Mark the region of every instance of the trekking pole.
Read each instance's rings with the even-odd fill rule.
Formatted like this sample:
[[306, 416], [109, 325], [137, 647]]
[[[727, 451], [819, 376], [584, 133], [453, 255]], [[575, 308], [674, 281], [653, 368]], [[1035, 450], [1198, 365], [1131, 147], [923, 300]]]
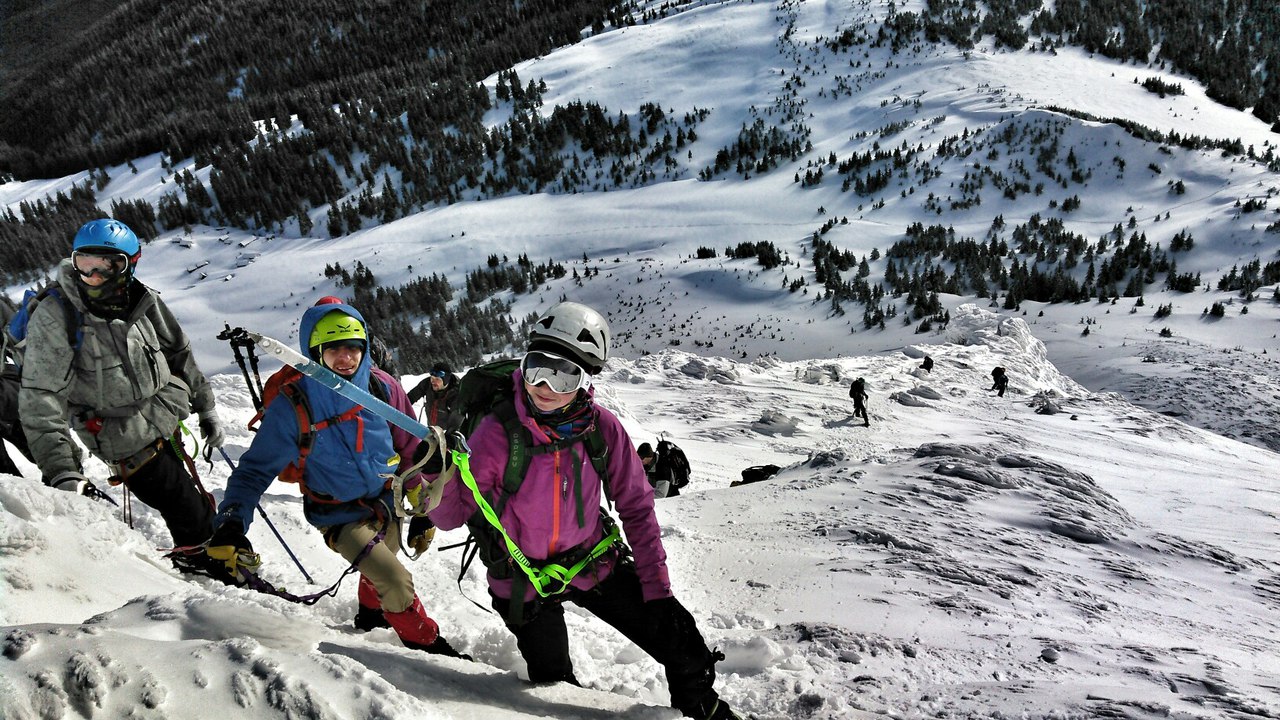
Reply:
[[256, 344], [241, 327], [236, 329], [240, 331], [239, 343], [244, 346], [247, 350], [250, 365], [253, 375], [259, 398], [262, 398], [264, 386], [260, 376], [259, 367], [259, 359], [255, 350]]
[[[230, 343], [236, 363], [241, 370], [252, 400], [255, 410], [261, 410], [263, 406], [260, 383], [256, 384], [251, 380], [245, 358], [240, 349], [243, 344], [242, 340], [248, 340], [247, 336], [242, 328], [231, 328], [228, 323], [224, 323], [224, 330], [217, 335], [217, 339], [226, 341]], [[251, 359], [255, 375], [257, 375], [256, 355], [252, 355]], [[252, 341], [248, 345], [252, 354]]]
[[[304, 576], [309, 584], [315, 584], [315, 582], [305, 569], [297, 557], [288, 545], [283, 537], [266, 514], [260, 503], [255, 506], [261, 517], [266, 523], [289, 556]], [[236, 466], [223, 448], [219, 447], [218, 449], [224, 459], [230, 467], [234, 470]]]

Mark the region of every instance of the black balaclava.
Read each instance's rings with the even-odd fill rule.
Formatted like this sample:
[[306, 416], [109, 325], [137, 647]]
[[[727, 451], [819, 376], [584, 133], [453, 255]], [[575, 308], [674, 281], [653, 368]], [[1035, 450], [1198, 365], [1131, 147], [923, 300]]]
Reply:
[[133, 281], [132, 267], [96, 287], [90, 286], [82, 281], [78, 283], [81, 298], [91, 313], [109, 319], [123, 319], [134, 306], [141, 293], [135, 292], [136, 285]]

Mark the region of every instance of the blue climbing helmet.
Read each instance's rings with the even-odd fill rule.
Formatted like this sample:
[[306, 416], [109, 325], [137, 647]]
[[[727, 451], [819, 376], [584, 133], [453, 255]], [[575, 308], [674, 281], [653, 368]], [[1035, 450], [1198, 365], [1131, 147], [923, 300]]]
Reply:
[[135, 264], [140, 254], [140, 242], [135, 232], [122, 222], [107, 217], [90, 221], [83, 225], [76, 234], [73, 241], [73, 252], [77, 252], [95, 249], [101, 251], [114, 251], [122, 253], [130, 259], [131, 264]]
[[89, 302], [100, 302], [122, 297], [133, 280], [135, 268], [141, 254], [140, 242], [135, 232], [124, 223], [110, 218], [100, 218], [85, 223], [76, 234], [73, 240], [72, 257], [74, 267], [84, 280], [98, 274], [107, 280], [101, 284], [81, 284], [81, 292]]

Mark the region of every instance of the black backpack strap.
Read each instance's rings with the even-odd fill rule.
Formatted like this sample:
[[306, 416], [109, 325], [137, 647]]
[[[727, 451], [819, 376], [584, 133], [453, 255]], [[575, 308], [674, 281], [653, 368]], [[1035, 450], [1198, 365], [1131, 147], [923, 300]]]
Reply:
[[368, 391], [369, 389], [370, 394], [385, 403], [390, 404], [390, 390], [384, 382], [376, 376], [371, 373]]
[[527, 429], [520, 422], [512, 400], [503, 400], [494, 409], [494, 414], [501, 423], [508, 440], [508, 459], [504, 470], [503, 483], [500, 495], [493, 505], [496, 514], [500, 517], [508, 498], [516, 493], [522, 485], [532, 454], [541, 454], [546, 451], [539, 448], [531, 448], [531, 438]]
[[610, 508], [613, 504], [612, 491], [608, 469], [609, 449], [597, 424], [593, 423], [590, 429], [583, 439], [587, 452], [588, 458], [602, 482], [604, 493]]

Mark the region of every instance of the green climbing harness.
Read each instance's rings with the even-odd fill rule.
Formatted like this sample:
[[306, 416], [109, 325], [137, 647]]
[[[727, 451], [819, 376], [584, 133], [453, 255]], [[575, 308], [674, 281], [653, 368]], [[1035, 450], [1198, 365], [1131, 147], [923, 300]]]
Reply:
[[506, 531], [495, 511], [478, 488], [469, 467], [469, 452], [455, 448], [451, 452], [451, 458], [457, 469], [458, 476], [470, 491], [480, 511], [489, 524], [499, 533], [514, 564], [521, 570], [540, 597], [548, 597], [564, 592], [579, 573], [607, 553], [620, 536], [619, 528], [606, 513], [601, 513], [605, 524], [606, 534], [589, 552], [570, 567], [552, 562], [540, 567], [533, 565]]

